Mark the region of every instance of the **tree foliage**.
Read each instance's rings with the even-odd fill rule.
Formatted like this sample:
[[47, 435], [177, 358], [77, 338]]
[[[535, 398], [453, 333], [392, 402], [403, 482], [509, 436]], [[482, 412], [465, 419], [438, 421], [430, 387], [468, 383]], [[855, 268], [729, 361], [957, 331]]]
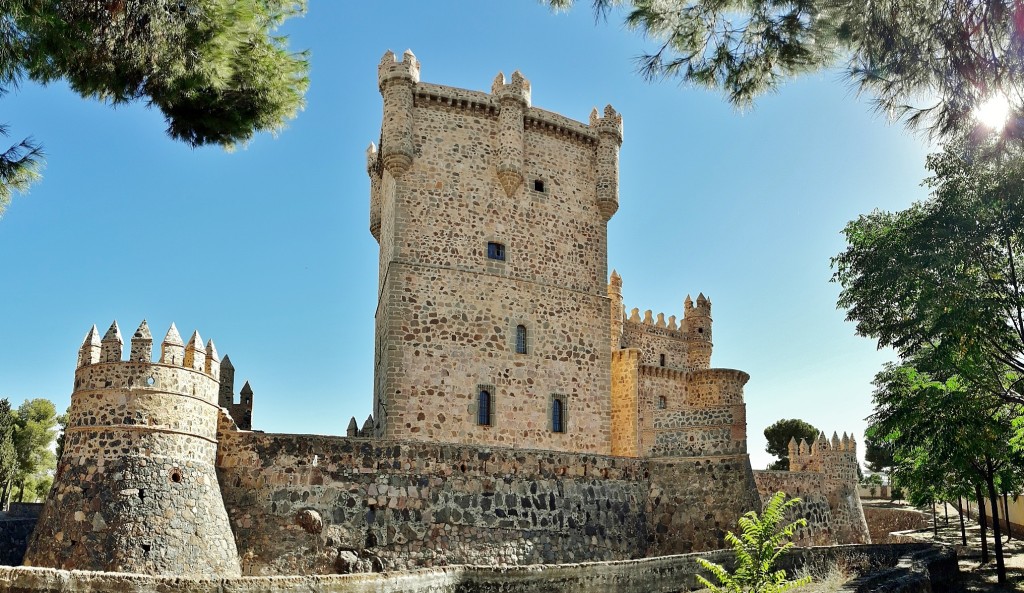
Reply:
[[[888, 365], [876, 376], [874, 398], [875, 412], [870, 418], [869, 436], [890, 445], [894, 462], [891, 475], [894, 483], [906, 489], [910, 502], [917, 504], [928, 504], [941, 499], [951, 499], [960, 495], [979, 496], [985, 490], [992, 506], [998, 505], [996, 491], [1016, 488], [1011, 468], [1024, 466], [1021, 453], [1009, 445], [1014, 433], [1013, 423], [1020, 418], [1019, 407], [1004, 401], [991, 392], [974, 388], [958, 376], [937, 377], [914, 368], [909, 362], [903, 365]], [[996, 553], [1000, 583], [1005, 580], [999, 525], [994, 524]], [[920, 361], [928, 356], [928, 351], [917, 357]]]
[[802, 440], [806, 440], [808, 444], [813, 443], [820, 431], [812, 425], [800, 419], [782, 419], [767, 427], [764, 431], [764, 435], [767, 440], [766, 451], [777, 457], [778, 461], [772, 463], [769, 469], [778, 470], [789, 470], [789, 453], [788, 446], [791, 439], [795, 439], [798, 443]]
[[[891, 445], [877, 438], [869, 436], [865, 438], [865, 461], [868, 469], [875, 475], [882, 473], [888, 473], [890, 469], [894, 464], [892, 449]], [[879, 475], [879, 484], [881, 484], [881, 479]]]
[[[966, 133], [975, 126], [972, 114], [977, 107], [995, 96], [1008, 97], [1016, 110], [1016, 122], [1022, 121], [1021, 105], [1024, 100], [1024, 6], [1017, 0], [986, 0], [963, 2], [956, 0], [884, 0], [873, 2], [838, 2], [828, 0], [592, 0], [598, 17], [608, 16], [612, 8], [627, 5], [625, 24], [656, 42], [656, 49], [638, 59], [641, 72], [648, 78], [680, 78], [686, 82], [722, 91], [734, 106], [748, 107], [757, 96], [773, 90], [795, 75], [841, 66], [857, 89], [872, 96], [880, 112], [905, 121], [909, 126], [945, 137]], [[546, 0], [553, 8], [569, 8], [575, 0]], [[1015, 123], [1010, 135], [1019, 139], [1024, 132], [1024, 126]]]
[[915, 357], [918, 369], [946, 375], [956, 374], [976, 388], [983, 389], [1009, 403], [1024, 404], [1020, 381], [1024, 374], [1024, 284], [1021, 277], [1024, 242], [1024, 151], [1014, 146], [994, 157], [987, 146], [970, 149], [965, 141], [950, 142], [942, 152], [929, 156], [927, 165], [934, 175], [925, 182], [932, 190], [931, 198], [898, 212], [875, 211], [849, 223], [844, 230], [849, 247], [833, 259], [833, 280], [842, 286], [838, 305], [847, 309], [847, 319], [856, 323], [857, 334], [877, 339], [879, 347], [893, 346], [904, 361]]
[[736, 566], [732, 573], [720, 565], [698, 557], [697, 562], [714, 576], [719, 584], [715, 585], [701, 575], [697, 575], [698, 581], [713, 593], [780, 593], [811, 582], [810, 576], [788, 581], [785, 571], [775, 569], [776, 561], [794, 545], [791, 540], [797, 528], [806, 526], [806, 519], [800, 519], [784, 525], [786, 512], [801, 501], [797, 498], [787, 500], [784, 492], [776, 492], [769, 501], [760, 516], [752, 510], [739, 518], [740, 536], [728, 531], [726, 538], [734, 553]]
[[0, 400], [0, 510], [2, 510], [9, 491], [18, 468], [18, 459], [14, 441], [16, 426], [16, 416], [12, 410], [9, 400], [5, 398]]
[[[4, 0], [0, 2], [0, 95], [24, 78], [44, 84], [63, 79], [81, 96], [119, 104], [142, 100], [164, 113], [168, 135], [194, 146], [217, 144], [229, 148], [249, 140], [256, 132], [276, 132], [301, 109], [308, 82], [308, 55], [288, 51], [285, 37], [272, 34], [288, 17], [304, 13], [304, 0], [125, 0], [120, 2], [39, 0]], [[25, 140], [0, 155], [0, 211], [11, 191], [24, 189], [37, 174], [41, 154], [33, 141]]]
[[19, 489], [19, 502], [25, 500], [26, 496], [35, 496], [29, 490], [30, 485], [35, 491], [35, 485], [54, 469], [56, 460], [52, 449], [56, 435], [57, 416], [54, 404], [46, 399], [38, 398], [24, 401], [16, 411], [16, 426], [14, 442], [18, 465], [14, 478], [15, 483]]

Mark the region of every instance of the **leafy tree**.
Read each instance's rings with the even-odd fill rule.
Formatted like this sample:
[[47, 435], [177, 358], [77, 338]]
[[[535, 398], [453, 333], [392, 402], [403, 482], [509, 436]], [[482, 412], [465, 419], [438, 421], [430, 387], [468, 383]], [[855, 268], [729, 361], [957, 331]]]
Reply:
[[698, 581], [713, 593], [780, 593], [811, 582], [810, 575], [794, 580], [787, 580], [785, 570], [775, 570], [775, 562], [794, 545], [791, 540], [797, 528], [806, 526], [806, 519], [801, 519], [782, 526], [787, 511], [800, 502], [797, 497], [787, 501], [785, 493], [777, 492], [769, 501], [760, 516], [752, 510], [739, 518], [740, 536], [728, 531], [725, 539], [732, 547], [735, 556], [736, 566], [732, 574], [720, 565], [698, 557], [697, 562], [715, 577], [720, 585], [715, 585], [701, 575], [697, 575]]
[[764, 430], [764, 435], [767, 440], [766, 451], [779, 458], [767, 468], [773, 470], [790, 470], [788, 446], [791, 439], [795, 439], [799, 443], [803, 438], [809, 444], [814, 442], [820, 431], [812, 425], [802, 420], [796, 419], [783, 419], [776, 422]]
[[918, 504], [973, 491], [981, 504], [987, 495], [992, 513], [997, 572], [1001, 583], [1006, 579], [1000, 536], [997, 487], [1000, 474], [1005, 468], [1024, 464], [1019, 452], [1014, 452], [1008, 443], [1014, 432], [1012, 425], [1019, 416], [1018, 410], [987, 391], [974, 389], [955, 374], [941, 381], [908, 365], [890, 365], [876, 376], [874, 399], [876, 411], [870, 418], [869, 435], [891, 445], [895, 462], [891, 476], [895, 483], [907, 489], [909, 500]]
[[[891, 446], [875, 438], [869, 437], [865, 437], [865, 459], [868, 469], [875, 475], [883, 473], [888, 473], [890, 468], [894, 465], [894, 461]], [[881, 479], [879, 475], [879, 484], [881, 484]]]
[[[592, 0], [598, 17], [607, 16], [613, 7], [628, 5], [625, 25], [656, 41], [656, 49], [638, 59], [640, 70], [647, 78], [680, 78], [685, 82], [722, 91], [734, 106], [748, 107], [757, 96], [777, 89], [785, 81], [805, 73], [843, 66], [848, 79], [862, 92], [872, 95], [879, 112], [902, 119], [910, 126], [947, 137], [965, 134], [974, 129], [974, 109], [995, 97], [1014, 100], [1015, 121], [1021, 121], [1024, 92], [1024, 21], [1018, 0], [981, 0], [977, 2], [909, 0], [884, 0], [873, 2], [836, 2], [829, 0]], [[548, 4], [559, 9], [570, 7], [576, 0], [547, 0]], [[1010, 136], [1019, 139], [1024, 135], [1024, 125], [1011, 125]]]
[[893, 346], [904, 361], [917, 356], [916, 367], [945, 376], [955, 375], [1011, 404], [1024, 404], [1020, 381], [1024, 374], [1024, 284], [1021, 277], [1024, 248], [1024, 149], [1014, 146], [993, 157], [990, 145], [970, 149], [966, 141], [955, 141], [927, 159], [933, 176], [925, 181], [932, 190], [931, 198], [898, 212], [873, 212], [849, 223], [844, 231], [849, 246], [832, 260], [833, 280], [843, 285], [838, 304], [847, 310], [847, 319], [856, 323], [857, 334], [877, 339], [879, 347]]
[[[228, 148], [248, 140], [258, 131], [276, 132], [301, 109], [308, 82], [308, 55], [287, 51], [286, 38], [272, 34], [287, 18], [304, 13], [304, 0], [128, 0], [120, 2], [70, 2], [55, 0], [6, 0], [0, 3], [0, 95], [23, 78], [44, 84], [65, 79], [81, 96], [119, 104], [142, 100], [162, 111], [170, 137], [196, 146], [215, 143]], [[36, 143], [26, 139], [0, 155], [0, 214], [12, 191], [23, 191], [37, 175], [42, 155]]]
[[65, 442], [66, 432], [68, 425], [70, 414], [70, 405], [65, 411], [65, 413], [57, 416], [57, 422], [59, 429], [56, 439], [55, 458], [58, 463], [62, 456]]
[[8, 499], [18, 465], [17, 454], [14, 443], [16, 417], [12, 411], [8, 398], [0, 399], [0, 510], [6, 509]]
[[19, 502], [24, 501], [28, 486], [39, 481], [55, 467], [54, 453], [51, 449], [54, 443], [57, 417], [54, 405], [50, 400], [39, 398], [25, 401], [17, 410], [14, 442], [18, 464], [14, 480], [19, 489]]

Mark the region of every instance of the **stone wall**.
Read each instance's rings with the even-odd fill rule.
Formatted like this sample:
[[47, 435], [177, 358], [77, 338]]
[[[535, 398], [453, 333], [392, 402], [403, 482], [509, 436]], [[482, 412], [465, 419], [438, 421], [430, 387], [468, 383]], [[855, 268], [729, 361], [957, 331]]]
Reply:
[[[594, 593], [664, 593], [693, 590], [698, 586], [693, 575], [699, 571], [697, 557], [728, 565], [729, 553], [720, 551], [715, 553], [682, 555], [639, 560], [550, 566], [502, 567], [450, 566], [395, 573], [317, 576], [249, 577], [222, 579], [177, 578], [122, 574], [78, 572], [21, 567], [0, 569], [0, 590], [22, 593], [155, 593], [172, 590], [184, 593], [252, 593], [270, 591], [284, 593], [316, 591], [320, 593]], [[790, 571], [807, 566], [865, 563], [877, 567], [874, 572], [843, 586], [841, 591], [883, 590], [901, 593], [948, 590], [957, 576], [956, 555], [950, 550], [919, 544], [881, 546], [844, 546], [825, 548], [795, 549], [781, 559], [780, 567]]]
[[790, 513], [789, 520], [803, 519], [807, 520], [807, 526], [799, 529], [793, 541], [802, 546], [813, 545], [833, 545], [838, 543], [837, 536], [833, 529], [835, 520], [826, 492], [825, 480], [822, 474], [807, 472], [767, 471], [753, 471], [759, 493], [765, 503], [777, 492], [782, 491], [790, 497], [800, 497], [800, 502]]
[[653, 556], [719, 549], [726, 547], [724, 536], [727, 531], [736, 530], [738, 518], [748, 511], [760, 510], [761, 506], [747, 454], [705, 458], [652, 460], [648, 462], [651, 486], [651, 505], [649, 521], [652, 542], [644, 555]]
[[[648, 541], [647, 507], [651, 503], [646, 464], [643, 460], [525, 450], [315, 436], [228, 432], [222, 435], [218, 466], [225, 502], [241, 555], [244, 574], [313, 574], [460, 564], [536, 564], [643, 557]], [[709, 480], [706, 493], [692, 497], [699, 500], [715, 491]], [[681, 505], [672, 512], [690, 513], [693, 509]]]
[[17, 566], [22, 564], [24, 555], [28, 545], [28, 541], [37, 523], [37, 518], [15, 518], [5, 517], [0, 519], [0, 565]]
[[912, 508], [889, 508], [872, 504], [865, 504], [863, 508], [872, 543], [891, 543], [897, 541], [889, 536], [895, 532], [925, 529], [930, 525], [930, 517], [924, 513]]

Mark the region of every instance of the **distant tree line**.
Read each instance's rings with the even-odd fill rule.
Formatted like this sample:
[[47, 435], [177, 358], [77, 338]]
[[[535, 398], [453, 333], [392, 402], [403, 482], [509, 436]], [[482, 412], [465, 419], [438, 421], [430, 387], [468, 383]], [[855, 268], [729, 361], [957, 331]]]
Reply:
[[51, 488], [57, 455], [54, 449], [58, 423], [62, 425], [66, 422], [66, 416], [58, 416], [53, 402], [41, 398], [26, 400], [16, 409], [12, 408], [9, 399], [0, 399], [0, 508], [6, 509], [10, 502], [33, 502], [42, 500]]

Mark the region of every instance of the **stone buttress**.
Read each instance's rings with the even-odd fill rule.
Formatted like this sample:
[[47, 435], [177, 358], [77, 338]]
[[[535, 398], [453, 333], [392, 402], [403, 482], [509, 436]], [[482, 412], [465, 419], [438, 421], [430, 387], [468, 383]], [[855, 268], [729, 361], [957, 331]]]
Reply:
[[80, 349], [62, 458], [58, 462], [55, 478], [25, 558], [25, 565], [69, 569], [167, 575], [231, 577], [240, 574], [238, 553], [223, 502], [215, 470], [220, 362], [211, 341], [204, 347], [197, 331], [185, 345], [173, 324], [162, 343], [160, 361], [151, 361], [152, 337], [145, 320], [131, 339], [130, 360], [122, 361], [123, 341], [115, 321], [101, 342], [94, 327]]

